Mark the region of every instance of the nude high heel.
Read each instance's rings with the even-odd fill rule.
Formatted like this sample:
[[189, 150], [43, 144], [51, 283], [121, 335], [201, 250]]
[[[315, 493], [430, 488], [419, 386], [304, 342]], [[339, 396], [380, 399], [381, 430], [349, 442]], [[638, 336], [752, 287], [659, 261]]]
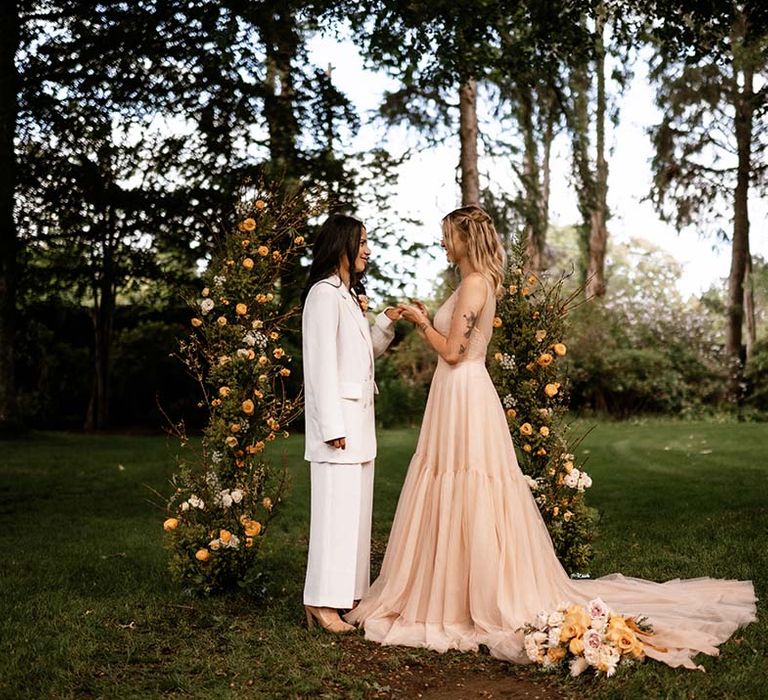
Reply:
[[322, 608], [310, 606], [305, 606], [305, 610], [308, 628], [312, 629], [316, 623], [326, 631], [338, 634], [348, 633], [354, 630], [354, 626], [343, 621], [339, 616], [337, 611], [330, 608]]

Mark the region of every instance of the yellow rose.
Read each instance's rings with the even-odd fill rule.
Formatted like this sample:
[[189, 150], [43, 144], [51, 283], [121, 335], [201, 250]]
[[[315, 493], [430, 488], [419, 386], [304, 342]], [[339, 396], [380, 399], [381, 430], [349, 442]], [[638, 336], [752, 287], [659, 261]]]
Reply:
[[201, 293], [201, 295], [204, 297], [208, 297], [210, 293], [210, 289], [208, 287], [204, 287]]
[[534, 319], [538, 319], [540, 315], [541, 314], [537, 311], [533, 311], [535, 312], [532, 312], [531, 317]]
[[202, 319], [196, 318], [192, 318], [191, 322], [192, 326], [196, 328], [201, 326], [203, 323]]
[[221, 386], [219, 390], [219, 395], [222, 397], [228, 397], [231, 391], [229, 387], [227, 386]]
[[303, 245], [305, 240], [303, 236], [297, 236], [294, 240], [294, 244], [298, 246], [299, 246]]
[[261, 441], [259, 441], [253, 446], [255, 453], [262, 452], [265, 446], [265, 443]]
[[241, 245], [244, 249], [245, 248], [250, 244], [250, 240], [248, 239], [244, 239], [241, 241]]
[[274, 295], [271, 293], [267, 293], [266, 296], [266, 300], [271, 302], [274, 298]]
[[252, 218], [248, 218], [241, 222], [239, 227], [241, 231], [253, 231], [256, 227], [256, 221]]
[[567, 348], [565, 344], [561, 343], [557, 343], [553, 345], [554, 352], [559, 356], [565, 356], [567, 352]]
[[232, 533], [225, 529], [221, 529], [219, 533], [219, 538], [224, 544], [229, 543], [232, 537]]
[[275, 433], [271, 433], [266, 437], [266, 441], [270, 442], [275, 440], [276, 438], [276, 437]]
[[272, 256], [273, 260], [277, 262], [281, 261], [282, 259], [282, 254], [278, 251], [273, 251]]
[[573, 513], [570, 511], [566, 511], [563, 516], [564, 520], [567, 522], [569, 522], [572, 518], [573, 517]]
[[266, 366], [268, 362], [268, 358], [265, 356], [260, 356], [258, 360], [258, 364], [261, 368], [262, 367]]
[[644, 648], [643, 644], [640, 640], [636, 640], [636, 642], [630, 650], [629, 655], [636, 659], [643, 659], [645, 656]]
[[573, 470], [574, 466], [573, 462], [572, 461], [568, 461], [564, 463], [564, 468], [567, 473], [569, 473]]
[[225, 441], [225, 444], [230, 447], [235, 447], [238, 443], [238, 442], [236, 438], [232, 436], [228, 436]]
[[565, 649], [561, 647], [550, 647], [547, 651], [547, 656], [550, 662], [555, 663], [559, 662], [565, 657], [566, 653]]
[[264, 397], [264, 393], [263, 392], [256, 388], [257, 389], [254, 389], [253, 393], [256, 398], [261, 399]]
[[253, 349], [249, 347], [246, 352], [246, 358], [249, 360], [253, 360], [255, 357], [255, 353]]
[[262, 505], [265, 509], [269, 511], [272, 509], [273, 505], [271, 500], [269, 497], [265, 497], [262, 501]]
[[175, 529], [179, 526], [179, 520], [175, 518], [169, 518], [164, 521], [163, 526], [164, 531], [171, 531]]
[[265, 257], [269, 254], [269, 250], [267, 246], [261, 245], [257, 250], [258, 254], [263, 257]]
[[553, 515], [556, 516], [559, 514], [560, 510], [558, 506], [555, 506], [552, 511]]
[[529, 453], [532, 451], [532, 448], [530, 444], [524, 444], [522, 448], [524, 452]]
[[260, 523], [252, 520], [245, 524], [245, 534], [250, 537], [256, 537], [260, 534], [262, 527]]
[[550, 432], [549, 428], [546, 426], [541, 426], [539, 430], [540, 434], [545, 437], [549, 436]]
[[286, 377], [290, 376], [291, 373], [290, 369], [286, 368], [282, 368], [280, 371], [280, 375], [284, 377]]
[[254, 261], [249, 257], [248, 257], [244, 259], [242, 264], [245, 269], [250, 270], [254, 267]]
[[547, 453], [545, 449], [543, 448], [539, 448], [536, 453], [539, 456], [545, 456]]
[[238, 423], [234, 423], [230, 425], [230, 430], [232, 433], [236, 433], [240, 431], [242, 426]]
[[542, 353], [537, 360], [537, 364], [544, 367], [549, 366], [553, 360], [553, 356], [549, 353]]
[[243, 412], [247, 415], [252, 415], [254, 411], [255, 407], [254, 403], [250, 399], [246, 399], [246, 400], [242, 402], [241, 407]]
[[584, 643], [582, 638], [576, 637], [572, 637], [569, 643], [569, 650], [572, 654], [577, 655], [583, 653], [584, 649]]
[[276, 341], [279, 337], [279, 333], [276, 331], [272, 331], [271, 333], [270, 331], [269, 337], [271, 340]]
[[252, 548], [254, 543], [254, 539], [251, 537], [246, 537], [245, 543], [245, 547], [248, 548]]
[[526, 422], [520, 426], [520, 433], [527, 436], [532, 434], [533, 433], [533, 429], [530, 423]]
[[551, 398], [555, 396], [559, 392], [560, 384], [558, 383], [549, 383], [545, 386], [544, 391], [547, 396]]
[[530, 291], [528, 287], [524, 287], [523, 286], [522, 291], [523, 296], [528, 296], [530, 293]]
[[259, 303], [265, 303], [267, 300], [267, 296], [261, 293], [256, 295], [256, 301]]
[[215, 551], [219, 550], [221, 546], [221, 542], [217, 539], [210, 542], [208, 546], [211, 550]]
[[509, 408], [511, 409], [507, 409], [506, 414], [509, 418], [515, 418], [517, 414], [515, 409]]
[[219, 326], [223, 326], [227, 325], [227, 321], [226, 317], [222, 316], [221, 316], [217, 318], [217, 322]]
[[266, 208], [266, 204], [263, 200], [259, 199], [255, 201], [254, 205], [258, 210], [262, 210]]
[[263, 321], [259, 320], [261, 319], [257, 319], [252, 322], [252, 328], [256, 330], [260, 329], [263, 325]]
[[203, 548], [197, 551], [195, 555], [196, 559], [202, 562], [208, 561], [210, 557], [210, 553], [207, 549]]
[[494, 358], [497, 362], [501, 362], [503, 358], [503, 357], [502, 353], [498, 352], [496, 354], [495, 352]]
[[578, 626], [574, 621], [566, 619], [561, 626], [560, 641], [565, 643], [574, 638], [580, 637]]
[[247, 305], [243, 303], [238, 303], [235, 308], [236, 314], [241, 316], [246, 314], [247, 312]]
[[211, 401], [211, 405], [214, 407], [219, 407], [217, 406], [221, 405], [221, 400], [217, 398]]
[[509, 286], [509, 292], [510, 294], [514, 294], [516, 293], [518, 289], [517, 285], [513, 285], [515, 284]]
[[545, 339], [547, 335], [547, 331], [545, 330], [537, 330], [535, 334], [535, 338], [537, 342], [541, 342]]
[[493, 322], [493, 327], [495, 328], [499, 328], [501, 327], [503, 322], [501, 318], [497, 316], [498, 317], [494, 317]]
[[273, 352], [273, 356], [277, 359], [281, 359], [285, 354], [285, 351], [281, 348], [276, 348]]

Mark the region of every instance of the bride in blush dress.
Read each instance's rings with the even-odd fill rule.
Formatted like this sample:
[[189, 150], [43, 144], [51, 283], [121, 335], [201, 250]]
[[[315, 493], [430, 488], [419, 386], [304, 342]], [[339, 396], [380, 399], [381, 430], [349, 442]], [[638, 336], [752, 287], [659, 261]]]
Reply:
[[414, 323], [438, 357], [417, 445], [402, 489], [380, 575], [359, 604], [344, 619], [364, 628], [366, 638], [381, 643], [445, 650], [475, 650], [483, 643], [495, 657], [528, 664], [521, 627], [534, 621], [539, 610], [553, 610], [562, 602], [582, 604], [599, 597], [618, 615], [644, 616], [653, 629], [653, 637], [638, 633], [647, 655], [671, 666], [697, 667], [692, 659], [699, 651], [713, 656], [737, 628], [756, 619], [756, 599], [752, 582], [703, 578], [659, 583], [613, 574], [596, 579], [571, 580], [557, 558], [547, 529], [517, 461], [504, 412], [485, 364], [497, 297], [503, 282], [505, 259], [503, 248], [490, 217], [476, 205], [456, 209], [443, 219], [443, 245], [462, 276], [460, 285], [436, 313], [431, 323], [422, 305], [404, 307], [403, 316]]

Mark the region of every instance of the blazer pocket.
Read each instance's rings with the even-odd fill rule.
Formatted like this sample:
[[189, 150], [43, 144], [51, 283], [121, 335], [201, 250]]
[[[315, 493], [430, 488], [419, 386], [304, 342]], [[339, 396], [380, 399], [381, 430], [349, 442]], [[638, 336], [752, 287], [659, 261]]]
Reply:
[[363, 393], [362, 388], [362, 384], [357, 382], [339, 382], [339, 393], [341, 398], [353, 400], [358, 400], [362, 399]]

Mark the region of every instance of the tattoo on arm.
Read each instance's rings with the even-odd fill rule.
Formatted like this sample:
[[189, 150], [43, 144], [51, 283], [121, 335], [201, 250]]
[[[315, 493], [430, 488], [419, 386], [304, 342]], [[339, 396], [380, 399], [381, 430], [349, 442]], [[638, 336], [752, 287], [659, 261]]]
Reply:
[[477, 320], [477, 316], [474, 311], [470, 311], [469, 314], [463, 314], [466, 321], [467, 327], [466, 331], [464, 333], [464, 337], [469, 339], [472, 331], [476, 324]]

